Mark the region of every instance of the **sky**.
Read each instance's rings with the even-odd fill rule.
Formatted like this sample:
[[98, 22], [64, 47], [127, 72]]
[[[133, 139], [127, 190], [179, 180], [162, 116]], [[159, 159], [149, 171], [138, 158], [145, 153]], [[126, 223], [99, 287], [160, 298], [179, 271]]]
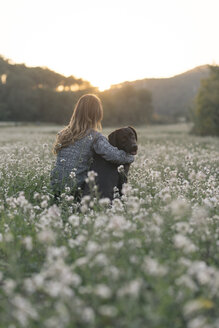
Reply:
[[66, 76], [72, 75], [89, 81], [101, 90], [108, 88], [113, 84], [145, 78], [158, 77], [168, 77], [179, 74], [200, 65], [211, 64], [219, 64], [219, 44], [218, 40], [219, 24], [218, 14], [219, 10], [219, 0], [0, 0], [0, 54], [16, 63], [24, 63], [28, 66], [40, 66], [47, 67]]

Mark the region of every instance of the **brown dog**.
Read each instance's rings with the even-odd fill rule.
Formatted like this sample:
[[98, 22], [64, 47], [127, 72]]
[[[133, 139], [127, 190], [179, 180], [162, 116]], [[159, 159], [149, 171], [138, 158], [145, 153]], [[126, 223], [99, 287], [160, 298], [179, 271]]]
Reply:
[[[96, 183], [101, 198], [108, 198], [113, 199], [114, 189], [116, 186], [121, 196], [122, 185], [127, 182], [127, 177], [130, 166], [130, 164], [124, 164], [124, 172], [119, 174], [118, 170], [119, 164], [115, 164], [105, 160], [104, 158], [99, 155], [95, 153], [94, 156], [94, 160], [90, 168], [90, 170], [97, 172]], [[118, 129], [112, 132], [108, 137], [110, 144], [116, 147], [121, 150], [123, 150], [128, 153], [134, 155], [137, 153], [138, 146], [137, 145], [137, 134], [134, 128], [130, 127], [122, 128]], [[84, 195], [89, 194], [89, 187], [85, 184]]]

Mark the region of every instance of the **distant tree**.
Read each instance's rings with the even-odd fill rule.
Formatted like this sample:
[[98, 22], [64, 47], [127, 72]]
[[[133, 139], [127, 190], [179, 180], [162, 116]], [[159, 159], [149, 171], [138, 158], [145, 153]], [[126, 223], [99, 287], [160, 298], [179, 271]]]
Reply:
[[2, 56], [0, 54], [0, 75], [1, 75], [7, 72], [10, 66], [7, 59], [6, 59]]
[[202, 80], [200, 89], [198, 93], [195, 101], [195, 105], [192, 114], [192, 118], [194, 122], [193, 133], [200, 135], [219, 135], [219, 66], [210, 66], [210, 73], [209, 78]]
[[61, 81], [61, 82], [59, 86], [62, 86], [65, 91], [75, 91], [87, 89], [92, 88], [92, 84], [91, 86], [90, 82], [84, 80], [80, 78], [78, 79], [71, 75], [72, 76], [66, 77]]
[[[27, 67], [23, 64], [11, 64], [8, 60], [1, 56], [0, 57], [0, 121], [4, 120], [21, 121], [33, 121], [48, 122], [62, 124], [67, 124], [72, 114], [72, 111], [76, 102], [81, 95], [87, 93], [97, 93], [97, 88], [93, 87], [89, 82], [82, 79], [75, 78], [74, 76], [66, 77], [47, 68], [37, 67]], [[62, 86], [61, 90], [56, 89], [60, 86]]]
[[103, 102], [104, 112], [104, 119], [103, 121], [104, 125], [127, 125], [131, 124], [136, 125], [142, 125], [147, 124], [151, 122], [153, 110], [152, 103], [152, 99], [151, 92], [145, 89], [137, 89], [133, 86], [128, 83], [117, 88], [113, 88], [99, 94]]

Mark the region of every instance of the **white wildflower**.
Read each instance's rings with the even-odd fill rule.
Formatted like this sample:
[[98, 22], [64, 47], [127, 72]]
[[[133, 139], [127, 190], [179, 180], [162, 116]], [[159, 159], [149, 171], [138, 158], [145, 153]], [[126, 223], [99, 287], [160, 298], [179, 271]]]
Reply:
[[110, 230], [123, 230], [128, 229], [129, 226], [130, 228], [130, 222], [128, 222], [124, 216], [123, 216], [116, 215], [111, 218], [110, 219], [109, 223], [107, 228]]
[[70, 187], [66, 186], [65, 186], [65, 191], [66, 195], [68, 192], [69, 194], [71, 190]]
[[111, 297], [112, 293], [109, 287], [103, 284], [101, 284], [97, 285], [94, 289], [94, 293], [100, 297], [104, 299], [107, 299]]
[[176, 247], [183, 250], [186, 253], [191, 253], [196, 251], [197, 249], [197, 248], [192, 242], [189, 238], [184, 235], [180, 234], [176, 234], [173, 238], [173, 240], [175, 247]]
[[38, 233], [37, 236], [38, 240], [43, 243], [50, 243], [54, 242], [56, 237], [54, 232], [51, 230], [50, 230], [46, 229], [48, 230], [43, 230]]
[[93, 241], [89, 241], [87, 245], [86, 250], [89, 255], [91, 255], [95, 253], [99, 250], [99, 244], [97, 244], [97, 243]]
[[35, 192], [33, 197], [36, 201], [36, 199], [40, 199], [40, 194], [37, 192]]
[[109, 317], [115, 317], [117, 315], [118, 311], [116, 308], [116, 307], [109, 305], [103, 305], [99, 307], [99, 313], [104, 316]]
[[190, 208], [188, 202], [184, 199], [179, 199], [181, 198], [177, 199], [171, 202], [170, 207], [173, 214], [174, 215], [178, 216], [182, 216], [186, 214], [188, 212], [189, 208]]
[[142, 280], [140, 279], [137, 279], [130, 281], [124, 286], [119, 289], [117, 293], [118, 297], [123, 297], [129, 295], [136, 298], [139, 295], [140, 289], [142, 286]]
[[76, 175], [76, 174], [73, 170], [69, 175], [69, 176], [71, 179], [75, 179]]
[[87, 307], [83, 309], [82, 313], [82, 317], [83, 321], [87, 322], [88, 323], [93, 323], [95, 319], [95, 314], [92, 308], [88, 307]]
[[155, 259], [152, 258], [148, 256], [147, 255], [144, 259], [142, 267], [145, 273], [148, 274], [156, 276], [161, 276], [161, 277], [167, 274], [168, 270], [164, 265], [159, 264], [159, 262]]
[[45, 201], [42, 201], [40, 205], [42, 209], [43, 208], [45, 208], [49, 205], [48, 204], [47, 200], [43, 200]]
[[198, 289], [197, 285], [196, 284], [190, 276], [185, 274], [186, 275], [183, 275], [176, 279], [176, 285], [186, 287], [193, 291], [197, 291]]
[[14, 309], [12, 312], [12, 313], [16, 319], [20, 322], [21, 326], [27, 326], [29, 319], [35, 319], [35, 321], [38, 317], [38, 314], [36, 310], [29, 301], [30, 300], [26, 299], [20, 295], [15, 295], [12, 299], [11, 301], [15, 308]]
[[68, 222], [74, 227], [78, 227], [80, 223], [80, 218], [76, 215], [72, 215], [68, 218]]
[[200, 315], [201, 316], [199, 316], [195, 318], [190, 320], [188, 323], [187, 327], [190, 328], [210, 328], [213, 326], [209, 326], [207, 323], [207, 321], [205, 317]]
[[92, 182], [96, 181], [95, 180], [96, 175], [97, 177], [97, 173], [94, 171], [89, 171], [87, 174], [87, 178], [85, 180], [87, 183]]
[[124, 171], [124, 165], [119, 165], [117, 168], [118, 173], [123, 173]]
[[109, 205], [110, 203], [110, 199], [108, 198], [101, 198], [99, 201], [99, 205], [105, 207]]
[[206, 174], [205, 176], [204, 172], [200, 171], [196, 174], [196, 180], [200, 181], [204, 181], [206, 178]]
[[9, 295], [13, 293], [15, 288], [16, 288], [16, 282], [12, 279], [7, 279], [4, 281], [3, 288], [6, 294], [10, 294]]
[[132, 188], [130, 184], [126, 183], [124, 183], [122, 187], [122, 193], [124, 196], [128, 196], [132, 194]]
[[28, 251], [31, 251], [33, 246], [32, 241], [32, 237], [30, 236], [28, 236], [24, 238], [23, 241], [23, 242], [25, 246]]

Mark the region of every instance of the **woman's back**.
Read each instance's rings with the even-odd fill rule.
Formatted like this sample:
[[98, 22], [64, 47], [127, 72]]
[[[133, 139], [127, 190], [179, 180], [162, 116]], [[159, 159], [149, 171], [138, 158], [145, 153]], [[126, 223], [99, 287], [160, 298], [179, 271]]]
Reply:
[[[84, 182], [88, 171], [92, 161], [93, 151], [92, 145], [94, 140], [98, 133], [97, 131], [91, 130], [87, 135], [71, 144], [68, 146], [63, 148], [58, 152], [55, 166], [51, 173], [51, 184], [53, 188], [57, 189], [63, 189], [64, 185], [68, 185], [71, 189], [75, 186], [75, 182], [79, 188]], [[75, 172], [75, 177], [73, 176]]]

